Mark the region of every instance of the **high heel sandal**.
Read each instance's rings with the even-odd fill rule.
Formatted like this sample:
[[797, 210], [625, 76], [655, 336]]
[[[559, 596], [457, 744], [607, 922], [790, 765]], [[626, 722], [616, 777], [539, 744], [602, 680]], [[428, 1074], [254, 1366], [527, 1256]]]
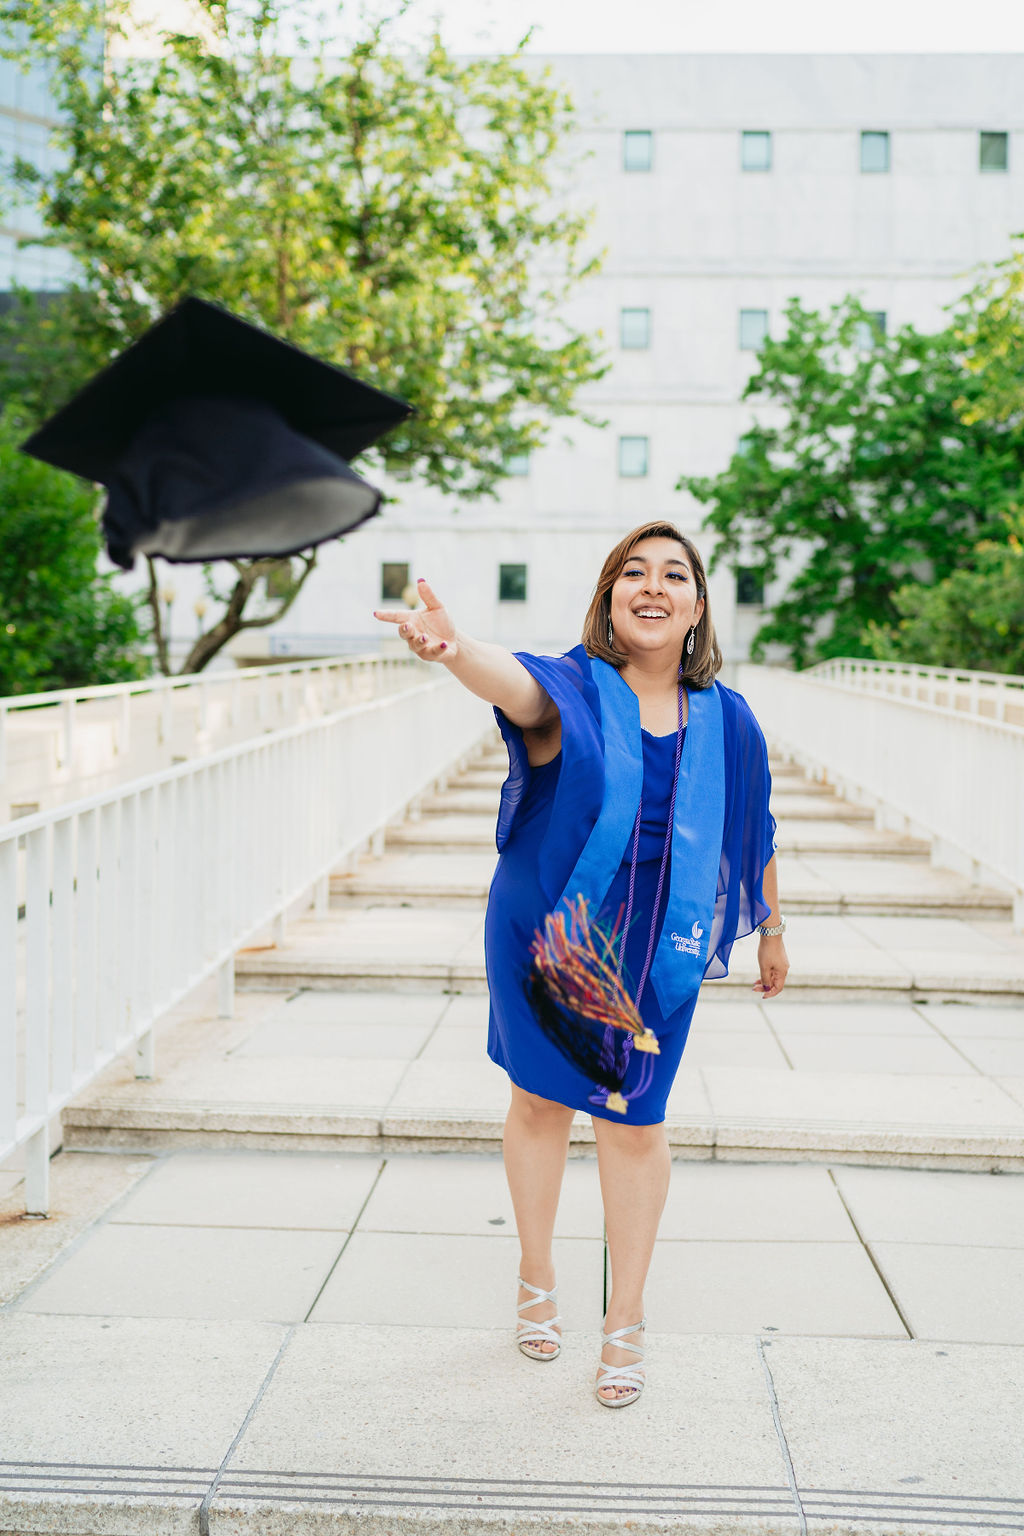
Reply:
[[[557, 1286], [548, 1291], [532, 1285], [517, 1276], [519, 1286], [531, 1292], [533, 1299], [517, 1304], [517, 1314], [544, 1301], [549, 1301], [556, 1305], [556, 1316], [543, 1322], [533, 1322], [524, 1318], [518, 1318], [516, 1328], [516, 1342], [521, 1352], [530, 1359], [548, 1361], [556, 1359], [561, 1349], [561, 1337], [554, 1326], [562, 1321], [557, 1314]], [[555, 1349], [548, 1351], [533, 1347], [545, 1342], [555, 1344]]]
[[[640, 1364], [620, 1366], [611, 1366], [600, 1360], [598, 1368], [599, 1374], [595, 1384], [595, 1393], [600, 1403], [607, 1407], [616, 1408], [627, 1406], [636, 1401], [643, 1390], [646, 1382], [645, 1373]], [[640, 1324], [627, 1326], [609, 1333], [602, 1333], [602, 1349], [610, 1343], [619, 1348], [632, 1351], [643, 1360], [646, 1348], [627, 1341], [625, 1335], [644, 1330], [647, 1318], [643, 1318]], [[601, 1397], [601, 1389], [609, 1387], [630, 1389], [629, 1394], [611, 1398]]]

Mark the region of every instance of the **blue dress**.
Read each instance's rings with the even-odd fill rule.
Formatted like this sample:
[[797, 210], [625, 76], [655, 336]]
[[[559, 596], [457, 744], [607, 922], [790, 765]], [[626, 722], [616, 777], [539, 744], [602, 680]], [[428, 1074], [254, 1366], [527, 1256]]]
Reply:
[[[625, 1117], [604, 1107], [604, 1094], [556, 1047], [535, 1019], [525, 988], [533, 936], [551, 911], [598, 814], [603, 786], [599, 705], [590, 684], [589, 660], [580, 646], [563, 658], [518, 656], [553, 698], [562, 719], [562, 749], [550, 763], [530, 768], [520, 730], [495, 711], [511, 757], [498, 825], [499, 862], [490, 888], [485, 927], [485, 950], [490, 998], [488, 1054], [521, 1089], [620, 1124]], [[770, 910], [761, 893], [761, 876], [774, 848], [774, 823], [768, 811], [769, 778], [763, 737], [741, 696], [722, 688], [726, 727], [726, 815], [713, 946], [705, 975], [725, 975], [732, 942], [767, 917]], [[658, 938], [668, 891], [667, 875], [657, 915], [654, 908], [671, 798], [677, 733], [658, 737], [642, 731], [643, 777], [641, 824], [632, 920], [627, 938], [623, 973], [632, 995], [642, 973], [654, 918]], [[665, 1017], [649, 979], [640, 1001], [640, 1015], [659, 1040], [660, 1054], [631, 1052], [623, 1084], [630, 1124], [660, 1124], [686, 1041], [697, 998], [695, 992]], [[611, 927], [626, 902], [633, 840], [600, 908], [599, 920]]]

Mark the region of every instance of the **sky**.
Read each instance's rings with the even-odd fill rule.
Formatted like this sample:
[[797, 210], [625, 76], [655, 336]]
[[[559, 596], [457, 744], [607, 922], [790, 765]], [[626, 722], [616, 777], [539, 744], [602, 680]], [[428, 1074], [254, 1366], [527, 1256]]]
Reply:
[[511, 49], [532, 25], [531, 51], [548, 53], [615, 52], [1024, 52], [1024, 0], [989, 0], [972, 6], [961, 0], [629, 0], [625, 5], [612, 0], [416, 0], [403, 26], [414, 31], [431, 14], [440, 14], [446, 45], [454, 52], [501, 51]]

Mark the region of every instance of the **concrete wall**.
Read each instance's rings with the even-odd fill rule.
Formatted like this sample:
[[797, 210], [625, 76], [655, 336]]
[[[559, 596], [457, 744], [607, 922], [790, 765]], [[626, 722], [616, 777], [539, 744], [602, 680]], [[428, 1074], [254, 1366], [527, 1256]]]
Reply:
[[[670, 516], [701, 542], [702, 509], [674, 487], [680, 474], [714, 474], [724, 466], [755, 412], [738, 400], [755, 360], [739, 347], [739, 310], [766, 309], [775, 334], [790, 296], [822, 308], [855, 291], [868, 309], [886, 311], [889, 326], [939, 327], [975, 263], [1006, 256], [1013, 232], [1024, 229], [1024, 56], [563, 56], [533, 61], [567, 86], [577, 104], [580, 126], [560, 172], [564, 197], [596, 209], [591, 245], [606, 250], [604, 270], [580, 291], [566, 313], [576, 325], [601, 331], [614, 366], [604, 380], [581, 397], [607, 428], [557, 423], [526, 477], [507, 480], [498, 502], [467, 508], [411, 486], [397, 487], [402, 504], [323, 557], [323, 568], [281, 627], [291, 636], [368, 634], [365, 613], [377, 603], [380, 562], [405, 560], [449, 594], [460, 621], [483, 635], [525, 647], [573, 641], [604, 552], [631, 525], [651, 517]], [[733, 578], [725, 571], [711, 583], [712, 606], [727, 656], [745, 656], [758, 611], [736, 608]], [[649, 351], [619, 349], [619, 311], [625, 306], [651, 309], [652, 339]], [[619, 478], [616, 445], [620, 434], [649, 437], [649, 474], [643, 479]], [[654, 164], [649, 173], [622, 170], [622, 134], [630, 128], [654, 133]], [[740, 169], [740, 136], [744, 129], [772, 132], [772, 169], [765, 173]], [[528, 564], [528, 603], [497, 603], [497, 570], [503, 560]], [[889, 131], [891, 170], [873, 174], [860, 171], [860, 131]], [[979, 170], [980, 131], [1009, 131], [1009, 171]]]

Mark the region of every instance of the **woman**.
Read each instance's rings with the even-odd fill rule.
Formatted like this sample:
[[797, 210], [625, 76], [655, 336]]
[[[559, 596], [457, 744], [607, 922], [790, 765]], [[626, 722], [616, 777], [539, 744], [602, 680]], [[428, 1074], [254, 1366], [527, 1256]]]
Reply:
[[[443, 664], [471, 691], [492, 703], [511, 757], [496, 830], [500, 857], [487, 904], [486, 953], [491, 1006], [488, 1052], [511, 1076], [511, 1103], [504, 1132], [504, 1157], [521, 1246], [517, 1343], [532, 1360], [552, 1361], [561, 1350], [551, 1238], [574, 1113], [582, 1108], [593, 1116], [612, 1280], [595, 1391], [603, 1405], [622, 1408], [643, 1390], [643, 1290], [671, 1171], [664, 1124], [665, 1102], [681, 1057], [702, 976], [724, 976], [734, 939], [759, 928], [759, 997], [781, 993], [788, 969], [779, 913], [767, 756], [762, 735], [743, 699], [714, 681], [722, 661], [709, 614], [704, 566], [694, 545], [667, 522], [641, 525], [617, 544], [606, 559], [585, 620], [582, 644], [560, 658], [515, 654], [460, 633], [425, 581], [417, 588], [426, 608], [410, 613], [381, 612], [421, 658]], [[626, 936], [615, 952], [644, 1024], [657, 1038], [656, 1056], [619, 1029], [605, 1030], [603, 1081], [595, 1081], [543, 1024], [526, 985], [548, 915], [579, 912], [580, 897], [607, 934], [618, 923]]]

